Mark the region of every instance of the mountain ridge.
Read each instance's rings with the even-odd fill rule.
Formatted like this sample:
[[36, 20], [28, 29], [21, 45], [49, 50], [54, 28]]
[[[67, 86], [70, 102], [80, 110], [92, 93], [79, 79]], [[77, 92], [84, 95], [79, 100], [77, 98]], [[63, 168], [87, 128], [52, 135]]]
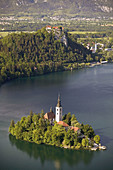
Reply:
[[73, 0], [34, 0], [1, 0], [0, 7], [0, 13], [3, 14], [25, 12], [31, 13], [42, 14], [44, 13], [48, 15], [66, 15], [68, 16], [72, 14], [74, 15], [91, 17], [98, 16], [108, 16], [112, 17], [113, 15], [113, 4], [112, 0]]

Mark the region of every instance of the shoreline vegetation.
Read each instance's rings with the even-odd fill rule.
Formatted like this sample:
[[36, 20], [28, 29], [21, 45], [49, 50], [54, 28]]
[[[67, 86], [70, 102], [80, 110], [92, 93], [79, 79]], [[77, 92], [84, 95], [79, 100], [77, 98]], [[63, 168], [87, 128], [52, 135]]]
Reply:
[[[26, 117], [22, 117], [21, 120], [16, 123], [12, 119], [11, 121], [9, 129], [9, 133], [14, 136], [17, 138], [15, 139], [17, 139], [34, 143], [38, 144], [42, 144], [51, 145], [67, 149], [71, 149], [80, 150], [78, 149], [90, 150], [95, 151], [99, 149], [100, 150], [105, 150], [106, 148], [105, 146], [101, 146], [100, 141], [100, 137], [99, 135], [95, 135], [93, 128], [89, 125], [87, 124], [85, 125], [78, 122], [74, 114], [72, 116], [71, 113], [66, 114], [62, 117], [63, 121], [69, 125], [68, 127], [63, 127], [65, 126], [60, 125], [55, 121], [52, 123], [47, 119], [44, 118], [44, 113], [43, 109], [41, 113], [36, 114], [31, 111], [30, 113], [31, 114]], [[78, 127], [80, 132], [74, 131], [74, 129], [71, 129], [72, 125], [74, 127]]]
[[[68, 63], [66, 64], [69, 64], [65, 66], [61, 65], [63, 64], [59, 65], [59, 69], [57, 70], [51, 71], [53, 72], [49, 71], [44, 73], [40, 73], [28, 76], [29, 75], [24, 75], [17, 77], [11, 77], [13, 78], [9, 77], [5, 80], [4, 81], [2, 80], [1, 79], [2, 79], [0, 76], [0, 82], [0, 86], [5, 83], [15, 79], [27, 77], [31, 77], [43, 75], [56, 72], [68, 71], [79, 70], [77, 69], [88, 68], [92, 68], [96, 66], [99, 66], [103, 64], [109, 63], [109, 62], [105, 61], [105, 63], [98, 62], [86, 63], [70, 63], [72, 64]], [[52, 64], [55, 66], [55, 63]], [[45, 65], [48, 67], [48, 64]], [[38, 66], [40, 67], [43, 65]], [[110, 62], [110, 64], [111, 63], [113, 62]], [[38, 73], [38, 70], [37, 71]]]
[[92, 52], [86, 48], [81, 44], [77, 43], [77, 39], [75, 35], [72, 35], [62, 30], [62, 27], [58, 27], [58, 30], [52, 31], [54, 30], [48, 31], [45, 26], [44, 28], [36, 32], [30, 33], [20, 32], [22, 33], [13, 33], [8, 35], [3, 38], [0, 39], [0, 85], [10, 80], [17, 79], [15, 78], [29, 77], [41, 75], [49, 73], [62, 71], [67, 70], [72, 70], [85, 67], [91, 67], [95, 64], [93, 63], [98, 63], [97, 66], [102, 61], [106, 59], [101, 55], [96, 54], [98, 53], [92, 54]]

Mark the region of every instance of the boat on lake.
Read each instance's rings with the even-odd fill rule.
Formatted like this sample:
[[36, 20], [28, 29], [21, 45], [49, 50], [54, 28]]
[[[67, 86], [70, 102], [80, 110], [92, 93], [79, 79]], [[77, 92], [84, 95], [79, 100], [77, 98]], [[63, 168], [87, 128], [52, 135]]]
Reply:
[[109, 62], [107, 61], [101, 61], [101, 64], [105, 64]]

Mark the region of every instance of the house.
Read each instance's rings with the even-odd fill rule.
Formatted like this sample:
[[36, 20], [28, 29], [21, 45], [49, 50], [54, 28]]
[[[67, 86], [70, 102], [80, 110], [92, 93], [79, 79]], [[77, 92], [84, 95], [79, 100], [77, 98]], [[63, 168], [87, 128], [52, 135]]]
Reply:
[[57, 124], [63, 126], [67, 132], [67, 129], [68, 131], [69, 125], [68, 124], [62, 121], [58, 121], [60, 122], [57, 122]]
[[68, 127], [70, 126], [66, 123], [62, 121], [58, 121], [60, 122], [57, 122], [57, 124], [62, 125], [64, 127]]
[[66, 130], [70, 129], [75, 131], [73, 132], [77, 132], [79, 135], [81, 132], [80, 128], [76, 127], [70, 126], [66, 123], [62, 121], [58, 121], [60, 122], [57, 122], [57, 124], [62, 125]]
[[74, 126], [70, 127], [71, 130], [74, 130], [74, 132], [78, 132], [76, 133], [80, 134], [80, 128], [76, 127], [72, 127]]
[[58, 30], [58, 27], [54, 27], [52, 28]]
[[64, 27], [60, 27], [56, 26], [58, 27], [53, 27], [53, 29], [60, 30], [64, 30]]
[[51, 31], [52, 27], [50, 26], [46, 26], [46, 30], [50, 29]]

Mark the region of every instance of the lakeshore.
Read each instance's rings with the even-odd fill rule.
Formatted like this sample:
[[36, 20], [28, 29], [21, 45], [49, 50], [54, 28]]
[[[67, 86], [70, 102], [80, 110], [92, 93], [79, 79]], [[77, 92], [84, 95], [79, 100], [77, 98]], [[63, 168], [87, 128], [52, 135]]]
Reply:
[[[105, 61], [103, 63], [101, 62], [84, 63], [74, 63], [72, 64], [68, 63], [68, 66], [65, 66], [64, 64], [64, 66], [61, 70], [57, 71], [56, 72], [68, 71], [76, 70], [84, 68], [92, 68], [96, 66], [99, 66], [103, 64], [107, 64], [109, 62]], [[0, 86], [5, 83], [6, 83], [15, 79], [29, 77], [29, 76], [22, 76], [24, 77], [18, 77], [12, 78], [8, 77], [8, 79], [3, 82], [0, 81]], [[51, 72], [49, 72], [41, 74], [35, 75], [30, 76], [30, 77], [38, 76], [42, 75], [51, 74], [49, 73], [54, 73], [55, 71]]]

